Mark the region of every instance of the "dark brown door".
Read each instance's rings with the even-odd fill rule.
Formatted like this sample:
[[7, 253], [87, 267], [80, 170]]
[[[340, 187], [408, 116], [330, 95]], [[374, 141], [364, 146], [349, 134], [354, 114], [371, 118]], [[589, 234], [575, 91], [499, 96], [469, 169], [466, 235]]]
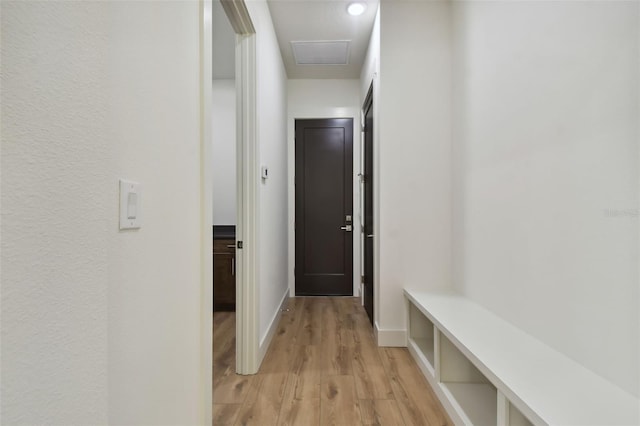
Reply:
[[228, 240], [216, 239], [213, 244], [213, 311], [235, 311], [236, 299], [235, 260], [235, 240]]
[[364, 245], [363, 249], [364, 265], [363, 290], [364, 306], [371, 322], [373, 325], [374, 315], [373, 311], [374, 301], [374, 293], [373, 289], [374, 279], [374, 271], [373, 264], [374, 260], [373, 247], [374, 236], [373, 231], [373, 222], [374, 218], [373, 211], [373, 102], [372, 94], [373, 86], [369, 90], [363, 109], [364, 113], [364, 168], [363, 172], [364, 182], [364, 210], [363, 215]]
[[353, 120], [345, 118], [313, 119], [296, 120], [295, 127], [295, 199], [295, 275], [296, 295], [353, 295], [353, 236], [352, 232], [353, 178]]

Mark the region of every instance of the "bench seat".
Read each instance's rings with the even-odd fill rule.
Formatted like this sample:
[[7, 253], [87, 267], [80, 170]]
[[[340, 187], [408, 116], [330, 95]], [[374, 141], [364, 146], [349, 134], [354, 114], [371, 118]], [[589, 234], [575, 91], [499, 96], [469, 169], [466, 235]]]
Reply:
[[405, 289], [409, 329], [408, 347], [456, 424], [538, 424], [561, 425], [640, 425], [640, 402], [637, 398], [511, 324], [469, 299], [451, 292], [429, 292]]

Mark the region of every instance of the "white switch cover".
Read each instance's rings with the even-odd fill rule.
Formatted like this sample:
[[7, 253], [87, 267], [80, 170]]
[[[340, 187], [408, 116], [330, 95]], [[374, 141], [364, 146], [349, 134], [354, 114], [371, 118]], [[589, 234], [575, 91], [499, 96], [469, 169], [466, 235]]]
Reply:
[[120, 229], [136, 229], [141, 227], [141, 219], [140, 215], [141, 211], [141, 207], [140, 203], [141, 199], [141, 187], [139, 183], [120, 179]]

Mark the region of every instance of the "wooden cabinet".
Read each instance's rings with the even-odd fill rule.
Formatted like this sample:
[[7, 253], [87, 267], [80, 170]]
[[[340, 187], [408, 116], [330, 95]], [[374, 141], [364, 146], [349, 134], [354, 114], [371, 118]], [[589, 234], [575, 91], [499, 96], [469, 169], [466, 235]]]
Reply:
[[235, 311], [236, 293], [236, 287], [235, 240], [227, 239], [215, 239], [213, 242], [213, 305], [214, 311]]

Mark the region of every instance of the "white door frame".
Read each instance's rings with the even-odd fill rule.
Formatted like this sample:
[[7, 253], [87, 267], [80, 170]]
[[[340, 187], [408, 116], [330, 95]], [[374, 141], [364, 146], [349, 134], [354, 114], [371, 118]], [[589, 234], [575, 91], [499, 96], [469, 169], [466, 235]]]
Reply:
[[200, 196], [201, 214], [200, 219], [201, 231], [200, 235], [201, 255], [200, 261], [201, 269], [200, 273], [201, 283], [201, 337], [202, 347], [200, 372], [202, 372], [200, 379], [201, 390], [199, 403], [203, 417], [203, 424], [212, 424], [213, 419], [212, 406], [213, 388], [212, 378], [213, 368], [212, 364], [213, 312], [213, 264], [212, 251], [213, 247], [212, 236], [212, 187], [213, 183], [212, 170], [213, 147], [212, 142], [212, 25], [212, 0], [201, 0], [199, 11], [199, 43], [200, 67], [199, 71], [200, 95]]
[[259, 367], [258, 308], [258, 290], [256, 285], [258, 277], [258, 258], [257, 239], [259, 222], [258, 181], [258, 159], [256, 111], [257, 107], [256, 94], [256, 50], [255, 29], [243, 0], [221, 0], [222, 5], [236, 34], [236, 134], [237, 212], [236, 235], [237, 246], [236, 253], [237, 270], [236, 281], [236, 373], [245, 375], [257, 373]]
[[238, 243], [242, 242], [242, 248], [236, 250], [238, 266], [236, 304], [236, 373], [241, 374], [256, 374], [259, 366], [258, 351], [258, 303], [256, 283], [258, 276], [258, 263], [257, 232], [259, 215], [258, 190], [257, 186], [258, 154], [256, 143], [256, 99], [255, 34], [249, 35], [237, 35], [236, 60], [237, 126], [237, 178], [238, 186], [237, 203], [238, 219], [236, 229], [236, 236]]

